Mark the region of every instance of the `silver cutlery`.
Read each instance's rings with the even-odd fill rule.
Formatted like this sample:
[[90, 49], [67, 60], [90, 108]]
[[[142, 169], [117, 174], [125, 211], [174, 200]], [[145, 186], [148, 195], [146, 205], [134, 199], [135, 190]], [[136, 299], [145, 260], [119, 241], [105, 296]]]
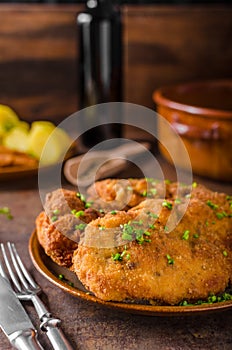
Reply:
[[10, 285], [8, 280], [2, 276], [2, 268], [0, 265], [0, 325], [3, 331], [8, 338], [13, 347], [19, 350], [43, 350], [37, 339], [37, 333], [27, 314]]
[[38, 296], [41, 291], [40, 287], [34, 280], [25, 267], [13, 243], [7, 242], [7, 249], [2, 243], [1, 246], [2, 254], [13, 285], [17, 296], [19, 300], [26, 301], [31, 301], [36, 309], [38, 315], [41, 322], [40, 329], [45, 332], [49, 339], [52, 345], [55, 350], [74, 350], [66, 338], [60, 327], [60, 319], [52, 317], [51, 313], [49, 312], [47, 308]]

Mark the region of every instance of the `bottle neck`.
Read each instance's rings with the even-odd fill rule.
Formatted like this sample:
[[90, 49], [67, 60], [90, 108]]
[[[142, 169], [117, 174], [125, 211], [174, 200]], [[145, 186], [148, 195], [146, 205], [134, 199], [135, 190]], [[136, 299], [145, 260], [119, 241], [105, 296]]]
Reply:
[[87, 0], [86, 5], [86, 12], [87, 12], [93, 16], [95, 18], [103, 19], [108, 19], [112, 18], [115, 14], [119, 12], [119, 10], [115, 5], [115, 1], [109, 0]]

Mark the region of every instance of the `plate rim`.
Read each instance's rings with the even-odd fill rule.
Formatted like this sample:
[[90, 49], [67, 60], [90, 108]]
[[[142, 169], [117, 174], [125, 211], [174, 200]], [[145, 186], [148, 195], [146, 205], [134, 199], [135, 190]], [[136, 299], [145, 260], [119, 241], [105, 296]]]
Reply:
[[120, 311], [151, 316], [183, 316], [190, 315], [203, 314], [207, 312], [215, 312], [227, 310], [232, 307], [232, 301], [227, 301], [210, 304], [204, 304], [192, 306], [174, 306], [150, 305], [105, 301], [98, 298], [97, 297], [70, 285], [65, 282], [61, 280], [56, 276], [49, 269], [45, 264], [43, 260], [39, 251], [41, 249], [43, 249], [38, 240], [36, 229], [35, 228], [30, 237], [29, 241], [28, 246], [30, 257], [35, 268], [47, 279], [53, 284], [74, 297], [78, 297], [86, 301], [105, 306], [106, 307]]
[[9, 180], [13, 178], [14, 179], [19, 179], [25, 176], [33, 176], [37, 175], [39, 170], [46, 170], [59, 164], [64, 162], [72, 157], [76, 154], [77, 150], [77, 144], [73, 143], [68, 150], [63, 160], [50, 164], [42, 166], [39, 164], [39, 160], [37, 165], [29, 166], [25, 164], [26, 165], [15, 165], [3, 167], [0, 167], [0, 181]]

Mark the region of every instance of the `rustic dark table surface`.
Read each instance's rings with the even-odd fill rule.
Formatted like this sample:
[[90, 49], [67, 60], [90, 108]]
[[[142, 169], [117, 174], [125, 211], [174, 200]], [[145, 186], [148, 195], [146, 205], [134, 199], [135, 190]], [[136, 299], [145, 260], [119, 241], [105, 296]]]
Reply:
[[[23, 257], [24, 262], [43, 289], [43, 298], [53, 315], [61, 319], [63, 330], [75, 349], [86, 350], [116, 350], [120, 349], [129, 350], [182, 349], [222, 349], [227, 350], [232, 349], [232, 309], [225, 311], [187, 316], [162, 317], [137, 315], [115, 310], [71, 296], [52, 284], [35, 269], [30, 258], [28, 248], [28, 242], [35, 225], [35, 218], [42, 209], [42, 205], [38, 190], [38, 182], [36, 176], [32, 178], [13, 179], [0, 183], [0, 207], [6, 206], [10, 208], [13, 216], [13, 220], [8, 220], [4, 215], [0, 215], [0, 241], [4, 243], [9, 240], [15, 242], [19, 251]], [[211, 189], [232, 194], [232, 185], [228, 183], [223, 183], [195, 177], [194, 180], [205, 184]], [[2, 331], [0, 329], [0, 350], [10, 350], [11, 346]], [[34, 324], [38, 329], [39, 323], [35, 311], [29, 303], [26, 308]], [[166, 177], [172, 178], [174, 169], [161, 159]], [[39, 339], [46, 350], [52, 349], [45, 335], [39, 330]], [[123, 176], [137, 176], [137, 170], [130, 164], [125, 174], [119, 174]]]

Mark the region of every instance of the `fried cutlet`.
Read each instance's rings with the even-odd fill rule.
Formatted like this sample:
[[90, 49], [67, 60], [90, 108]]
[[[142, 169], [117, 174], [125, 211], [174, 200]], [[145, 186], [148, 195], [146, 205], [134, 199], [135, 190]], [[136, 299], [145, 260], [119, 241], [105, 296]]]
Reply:
[[[76, 274], [85, 287], [99, 298], [108, 301], [151, 301], [164, 304], [175, 305], [179, 303], [184, 299], [190, 302], [200, 299], [207, 299], [208, 295], [221, 293], [231, 284], [232, 272], [231, 197], [213, 192], [199, 185], [193, 190], [190, 196], [187, 192], [181, 199], [176, 197], [176, 192], [174, 183], [171, 188], [173, 192], [169, 200], [147, 199], [128, 211], [110, 212], [103, 217], [91, 222], [87, 227], [73, 258], [73, 267]], [[172, 226], [175, 222], [177, 226], [170, 230], [168, 225]]]
[[78, 247], [78, 243], [81, 233], [84, 229], [87, 223], [97, 218], [101, 213], [91, 208], [86, 208], [86, 203], [83, 197], [76, 192], [62, 189], [59, 189], [48, 194], [47, 194], [43, 212], [36, 218], [36, 231], [39, 242], [44, 249], [46, 254], [59, 265], [71, 268], [72, 264], [72, 257], [74, 250]]

